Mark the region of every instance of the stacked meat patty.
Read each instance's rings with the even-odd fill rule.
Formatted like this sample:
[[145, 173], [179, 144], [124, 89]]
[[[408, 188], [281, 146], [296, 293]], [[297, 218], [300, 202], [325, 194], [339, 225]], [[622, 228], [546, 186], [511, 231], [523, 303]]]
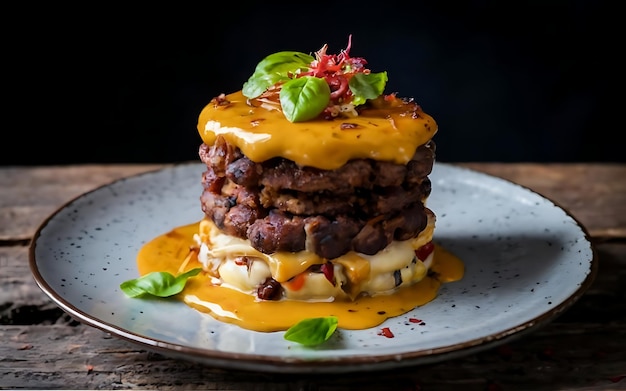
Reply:
[[412, 159], [405, 165], [355, 158], [336, 170], [325, 170], [309, 167], [302, 167], [285, 158], [275, 158], [262, 162], [252, 162], [235, 146], [219, 135], [214, 145], [201, 144], [199, 151], [200, 158], [207, 168], [202, 177], [203, 191], [201, 197], [202, 210], [223, 233], [249, 240], [252, 247], [263, 253], [310, 251], [325, 259], [331, 260], [352, 251], [372, 256], [393, 242], [414, 238], [426, 227], [428, 220], [427, 210], [424, 204], [431, 191], [430, 175], [435, 158], [435, 145], [432, 140], [417, 149]]

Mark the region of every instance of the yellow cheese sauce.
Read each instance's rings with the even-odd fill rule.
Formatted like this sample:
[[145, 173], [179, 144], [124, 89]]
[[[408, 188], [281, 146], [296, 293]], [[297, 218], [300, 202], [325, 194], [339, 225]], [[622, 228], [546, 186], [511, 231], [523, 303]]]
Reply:
[[[338, 317], [338, 327], [345, 329], [364, 329], [378, 326], [388, 318], [401, 315], [434, 299], [442, 283], [446, 283], [460, 280], [464, 274], [464, 265], [460, 259], [439, 245], [435, 245], [434, 259], [431, 269], [434, 274], [409, 287], [403, 288], [390, 295], [380, 295], [372, 297], [361, 297], [353, 301], [319, 302], [283, 301], [262, 301], [252, 296], [230, 288], [213, 285], [210, 277], [203, 273], [189, 279], [183, 291], [175, 297], [196, 310], [206, 313], [221, 321], [234, 324], [246, 329], [267, 332], [285, 330], [303, 319], [333, 315]], [[190, 249], [196, 244], [193, 239], [198, 229], [198, 222], [174, 228], [169, 232], [154, 238], [143, 246], [138, 253], [137, 264], [140, 276], [153, 272], [168, 272], [174, 275], [202, 266]]]
[[430, 140], [438, 130], [437, 124], [433, 118], [422, 111], [421, 107], [412, 102], [406, 102], [398, 98], [377, 101], [376, 107], [363, 110], [358, 116], [351, 118], [337, 118], [333, 120], [320, 119], [303, 122], [292, 123], [286, 120], [282, 112], [249, 105], [245, 96], [239, 91], [225, 96], [229, 104], [219, 105], [214, 98], [200, 113], [197, 126], [199, 134], [206, 145], [213, 145], [217, 136], [221, 135], [231, 144], [237, 145], [248, 158], [255, 162], [265, 161], [274, 157], [280, 156], [293, 161], [302, 166], [310, 166], [328, 170], [337, 169], [351, 159], [368, 158], [400, 164], [406, 164], [413, 156], [416, 149]]

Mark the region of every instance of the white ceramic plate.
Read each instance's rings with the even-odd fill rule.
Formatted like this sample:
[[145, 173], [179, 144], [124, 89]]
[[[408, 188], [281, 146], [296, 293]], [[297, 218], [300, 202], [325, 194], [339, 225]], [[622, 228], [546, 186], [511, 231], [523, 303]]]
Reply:
[[[437, 163], [431, 175], [432, 192], [427, 205], [438, 215], [435, 240], [465, 260], [466, 273], [461, 281], [445, 284], [435, 300], [404, 315], [388, 320], [379, 327], [358, 331], [338, 330], [325, 344], [310, 349], [284, 340], [282, 332], [267, 333], [255, 332], [220, 322], [173, 299], [128, 299], [119, 289], [120, 282], [138, 277], [135, 255], [143, 244], [175, 227], [199, 221], [203, 217], [199, 202], [203, 164], [180, 165], [119, 180], [78, 197], [61, 208], [40, 225], [30, 250], [30, 266], [36, 282], [53, 301], [77, 320], [162, 354], [197, 361], [215, 367], [288, 373], [305, 372], [333, 373], [382, 369], [436, 362], [473, 353], [510, 340], [549, 322], [575, 302], [591, 284], [597, 269], [595, 254], [585, 229], [568, 213], [551, 201], [528, 189], [505, 180], [449, 164]], [[379, 335], [382, 327], [389, 327], [395, 338]], [[420, 318], [424, 324], [409, 323], [409, 318]]]

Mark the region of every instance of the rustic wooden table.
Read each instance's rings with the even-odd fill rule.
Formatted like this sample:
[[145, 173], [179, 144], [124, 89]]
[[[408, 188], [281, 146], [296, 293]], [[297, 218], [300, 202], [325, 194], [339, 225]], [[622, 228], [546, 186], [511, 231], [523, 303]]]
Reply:
[[392, 371], [337, 375], [281, 375], [217, 369], [148, 352], [135, 345], [73, 320], [58, 308], [35, 284], [29, 268], [29, 244], [39, 224], [63, 204], [82, 193], [121, 177], [159, 168], [165, 165], [85, 165], [54, 167], [0, 167], [0, 353], [0, 388], [20, 389], [134, 389], [305, 390], [443, 390], [452, 389], [475, 390], [601, 390], [626, 389], [626, 164], [512, 164], [466, 163], [459, 164], [519, 183], [551, 199], [568, 211], [587, 228], [599, 258], [599, 272], [592, 286], [572, 307], [550, 324], [505, 345], [458, 359]]

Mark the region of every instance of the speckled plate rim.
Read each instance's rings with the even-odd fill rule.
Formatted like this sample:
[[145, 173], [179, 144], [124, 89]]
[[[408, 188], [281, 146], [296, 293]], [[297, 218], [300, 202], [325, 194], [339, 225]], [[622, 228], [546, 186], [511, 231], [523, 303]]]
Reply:
[[[495, 320], [488, 320], [484, 323], [488, 330], [486, 334], [439, 344], [422, 348], [399, 348], [383, 349], [378, 353], [375, 345], [365, 353], [358, 349], [345, 355], [332, 344], [330, 350], [318, 349], [298, 352], [299, 347], [288, 346], [284, 356], [259, 352], [245, 352], [196, 347], [185, 342], [173, 341], [168, 337], [149, 336], [128, 326], [94, 314], [78, 305], [75, 297], [69, 298], [61, 292], [58, 283], [51, 282], [49, 272], [42, 270], [47, 262], [53, 262], [40, 247], [40, 242], [53, 234], [47, 231], [48, 227], [70, 209], [81, 210], [77, 203], [92, 204], [97, 194], [115, 192], [114, 187], [121, 188], [134, 181], [158, 179], [165, 176], [176, 182], [178, 174], [183, 176], [202, 172], [202, 165], [195, 163], [183, 163], [119, 179], [80, 195], [64, 204], [42, 222], [35, 234], [29, 250], [29, 265], [37, 285], [63, 310], [81, 323], [100, 329], [115, 336], [139, 345], [148, 350], [221, 368], [249, 371], [258, 371], [284, 373], [339, 373], [389, 369], [433, 363], [465, 356], [510, 341], [547, 324], [562, 313], [580, 298], [593, 282], [598, 268], [597, 256], [585, 227], [566, 210], [541, 194], [504, 179], [452, 164], [437, 162], [430, 177], [433, 182], [433, 191], [428, 203], [438, 216], [438, 226], [434, 239], [450, 243], [454, 247], [454, 237], [459, 231], [452, 231], [443, 238], [438, 238], [438, 234], [446, 230], [440, 225], [453, 225], [445, 220], [445, 208], [432, 206], [439, 190], [445, 188], [452, 194], [447, 197], [461, 197], [453, 187], [459, 185], [478, 189], [477, 192], [497, 192], [496, 199], [519, 198], [523, 204], [534, 202], [559, 213], [569, 227], [567, 231], [571, 238], [567, 238], [581, 255], [569, 292], [550, 303], [548, 308], [533, 310], [517, 323], [498, 327]], [[431, 308], [444, 304], [465, 292], [446, 290], [447, 283], [436, 299], [423, 308]], [[168, 194], [159, 196], [149, 202], [171, 202], [175, 196]], [[150, 303], [159, 306], [187, 306], [180, 302], [173, 304], [169, 302]], [[556, 270], [544, 280], [549, 282], [552, 275], [569, 271], [558, 265]], [[480, 295], [471, 300], [478, 309], [482, 303]], [[174, 226], [155, 227], [156, 232], [165, 232]], [[237, 326], [220, 323], [220, 328], [236, 328], [240, 330]], [[199, 198], [199, 188], [189, 190]], [[457, 182], [448, 183], [448, 176], [453, 176]], [[282, 340], [280, 332], [275, 338]], [[470, 235], [466, 239], [473, 240], [474, 236]], [[105, 294], [112, 294], [104, 290], [100, 290]], [[138, 243], [135, 252], [142, 244]], [[79, 219], [79, 213], [73, 217]]]

